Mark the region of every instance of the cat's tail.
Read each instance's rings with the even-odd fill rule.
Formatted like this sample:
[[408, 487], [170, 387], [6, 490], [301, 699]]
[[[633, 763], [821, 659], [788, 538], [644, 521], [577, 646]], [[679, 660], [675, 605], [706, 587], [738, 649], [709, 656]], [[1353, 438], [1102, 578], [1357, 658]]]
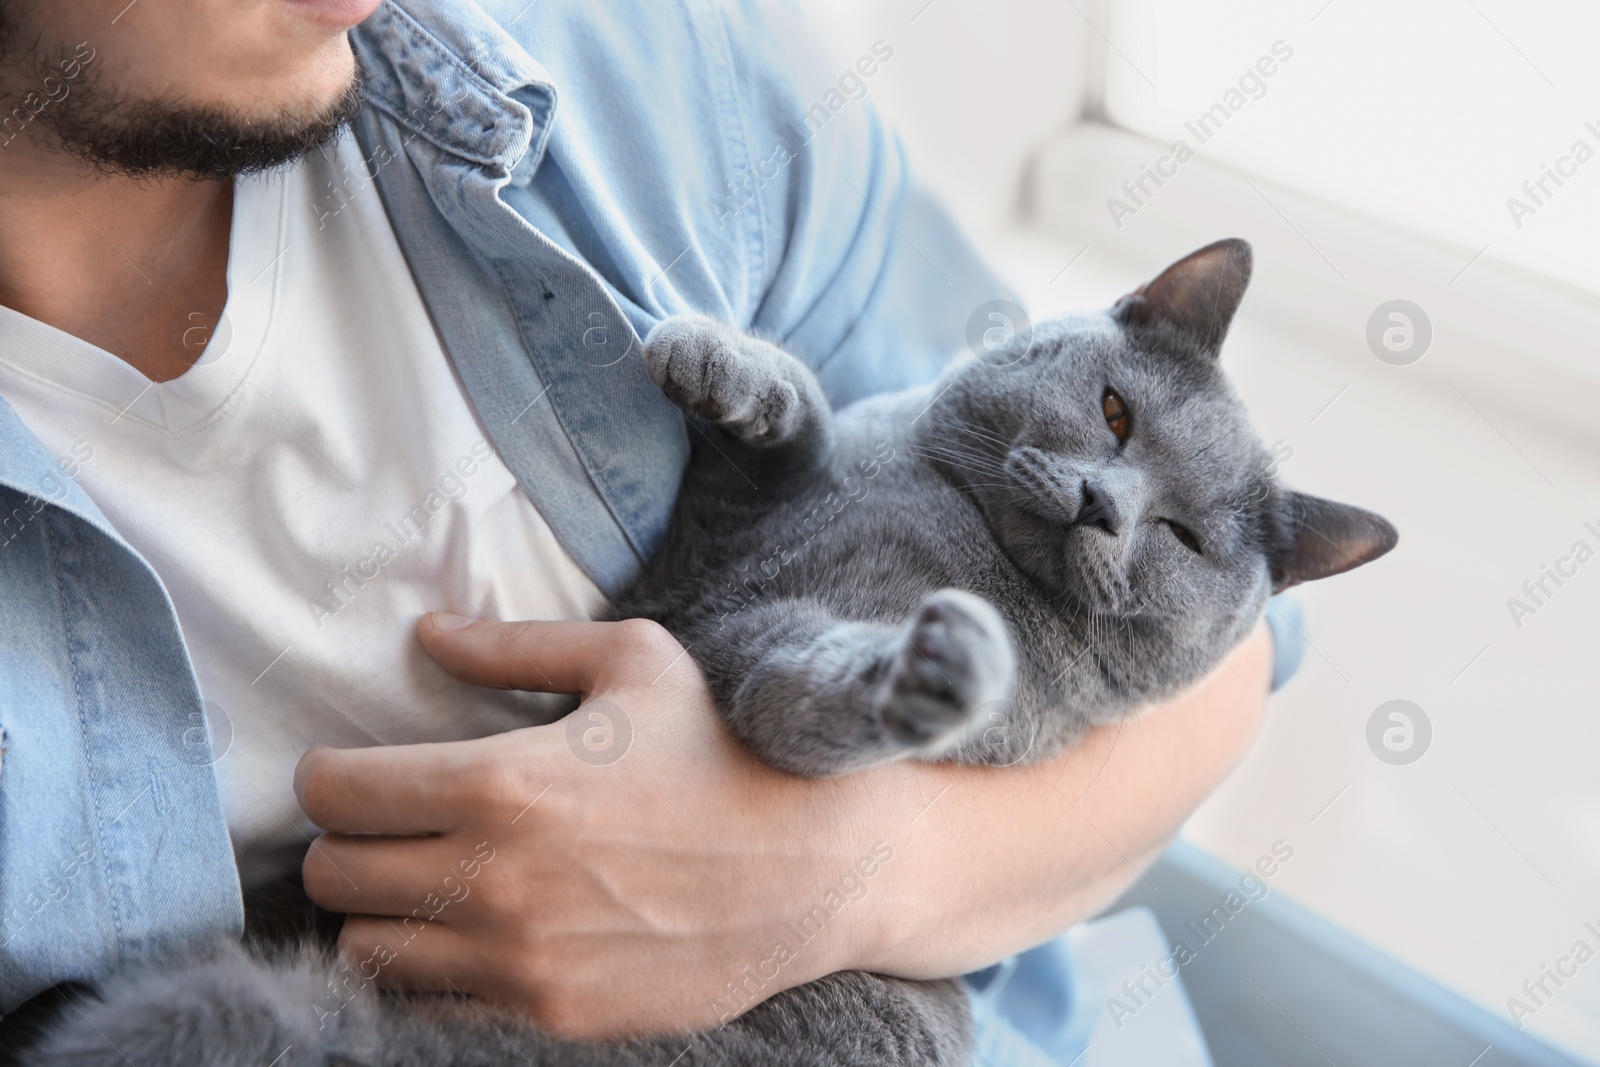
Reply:
[[23, 1067], [409, 1067], [896, 1067], [961, 1067], [970, 1058], [965, 995], [952, 983], [912, 983], [859, 973], [838, 974], [780, 994], [721, 1029], [698, 1034], [621, 1042], [581, 1042], [558, 1039], [491, 1005], [457, 998], [383, 993], [317, 948], [303, 947], [262, 958], [231, 942], [176, 962], [143, 964], [101, 984], [96, 995], [67, 1003], [39, 1043], [19, 1058]]
[[380, 1031], [378, 998], [342, 995], [332, 981], [339, 971], [322, 953], [309, 947], [286, 952], [268, 961], [252, 957], [238, 943], [225, 942], [182, 960], [141, 964], [103, 982], [94, 995], [68, 999], [35, 1047], [21, 1054], [21, 1067], [179, 1067], [245, 1067], [286, 1067], [376, 1062], [369, 1038]]

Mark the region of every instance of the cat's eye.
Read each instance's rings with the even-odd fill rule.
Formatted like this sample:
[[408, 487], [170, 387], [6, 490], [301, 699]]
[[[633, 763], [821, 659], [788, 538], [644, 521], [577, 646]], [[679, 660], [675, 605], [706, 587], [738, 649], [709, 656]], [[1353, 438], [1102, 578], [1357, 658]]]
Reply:
[[1201, 547], [1196, 537], [1185, 527], [1169, 520], [1166, 524], [1180, 542], [1196, 554], [1201, 554]]
[[1102, 406], [1105, 421], [1118, 440], [1125, 442], [1131, 434], [1132, 428], [1131, 414], [1125, 402], [1116, 391], [1108, 387], [1103, 395]]

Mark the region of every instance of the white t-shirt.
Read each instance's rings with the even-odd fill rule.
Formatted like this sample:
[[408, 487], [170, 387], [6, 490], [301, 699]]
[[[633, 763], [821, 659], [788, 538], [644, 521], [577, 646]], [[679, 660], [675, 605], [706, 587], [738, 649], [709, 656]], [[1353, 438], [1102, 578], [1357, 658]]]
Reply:
[[0, 392], [55, 455], [70, 458], [80, 485], [165, 581], [195, 663], [217, 754], [216, 768], [237, 856], [247, 886], [272, 876], [313, 831], [291, 792], [294, 765], [310, 745], [364, 746], [480, 737], [551, 717], [550, 698], [473, 687], [454, 681], [422, 651], [412, 632], [419, 615], [434, 609], [494, 619], [593, 617], [606, 598], [569, 557], [489, 443], [421, 300], [374, 187], [367, 183], [331, 216], [328, 189], [362, 165], [354, 139], [348, 135], [296, 167], [236, 181], [225, 316], [196, 365], [173, 382], [152, 383], [118, 356], [0, 306]]

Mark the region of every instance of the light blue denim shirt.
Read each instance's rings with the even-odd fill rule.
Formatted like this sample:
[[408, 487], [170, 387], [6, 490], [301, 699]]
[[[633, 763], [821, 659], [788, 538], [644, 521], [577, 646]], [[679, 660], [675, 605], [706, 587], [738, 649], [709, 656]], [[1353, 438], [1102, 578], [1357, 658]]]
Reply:
[[[661, 538], [690, 445], [687, 424], [645, 377], [638, 338], [666, 316], [696, 309], [776, 338], [816, 368], [835, 403], [928, 380], [962, 346], [967, 317], [982, 301], [1009, 295], [908, 176], [901, 149], [868, 100], [874, 75], [894, 61], [894, 42], [861, 41], [858, 54], [827, 58], [790, 7], [761, 2], [574, 0], [390, 0], [352, 35], [369, 103], [354, 125], [369, 170], [326, 192], [327, 210], [374, 182], [444, 343], [502, 456], [572, 556], [612, 595], [625, 587]], [[59, 981], [90, 979], [121, 962], [243, 929], [240, 892], [205, 733], [200, 691], [162, 582], [2, 401], [0, 405], [0, 1014]]]

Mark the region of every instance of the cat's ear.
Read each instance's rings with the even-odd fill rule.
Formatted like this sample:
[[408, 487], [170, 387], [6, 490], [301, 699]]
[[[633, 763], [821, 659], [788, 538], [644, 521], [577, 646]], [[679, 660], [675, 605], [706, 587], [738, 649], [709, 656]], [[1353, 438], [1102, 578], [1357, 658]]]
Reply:
[[1386, 519], [1370, 511], [1307, 494], [1290, 491], [1281, 496], [1279, 538], [1269, 560], [1274, 593], [1303, 582], [1336, 575], [1377, 559], [1395, 547], [1399, 533]]
[[1124, 325], [1141, 326], [1165, 322], [1194, 338], [1208, 354], [1215, 356], [1241, 302], [1252, 272], [1252, 247], [1242, 239], [1232, 238], [1211, 244], [1174, 263], [1154, 279], [1119, 300], [1112, 310], [1113, 317]]

